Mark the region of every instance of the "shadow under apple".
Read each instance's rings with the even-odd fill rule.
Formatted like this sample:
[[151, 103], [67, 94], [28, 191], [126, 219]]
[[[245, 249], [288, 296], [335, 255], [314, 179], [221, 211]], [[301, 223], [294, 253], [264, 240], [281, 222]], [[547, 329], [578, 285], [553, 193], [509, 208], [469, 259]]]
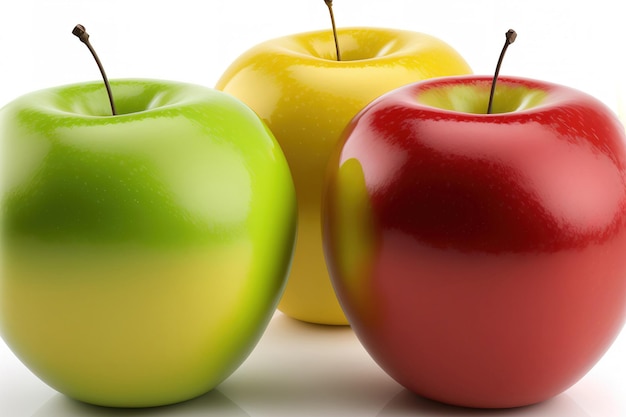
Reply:
[[218, 390], [214, 389], [208, 393], [194, 399], [171, 405], [147, 408], [113, 408], [96, 406], [77, 401], [61, 394], [55, 395], [33, 414], [32, 417], [92, 417], [115, 416], [141, 417], [146, 416], [168, 416], [187, 417], [213, 415], [223, 417], [249, 417], [249, 414]]
[[534, 417], [538, 416], [545, 417], [590, 417], [568, 394], [562, 394], [549, 400], [533, 405], [515, 408], [501, 409], [478, 409], [453, 406], [426, 399], [415, 394], [403, 388], [381, 411], [376, 417], [386, 417], [412, 415], [419, 415], [445, 417], [468, 417], [473, 416], [496, 417]]

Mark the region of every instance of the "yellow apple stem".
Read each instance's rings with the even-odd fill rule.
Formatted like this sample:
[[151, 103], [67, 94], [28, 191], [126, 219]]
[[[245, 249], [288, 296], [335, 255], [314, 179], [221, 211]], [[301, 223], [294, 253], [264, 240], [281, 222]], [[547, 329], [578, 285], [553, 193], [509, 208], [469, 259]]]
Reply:
[[96, 62], [101, 73], [108, 95], [112, 113], [115, 117], [116, 113], [112, 92], [110, 85], [107, 77], [103, 67], [99, 58], [91, 44], [89, 40], [89, 35], [83, 25], [79, 24], [73, 29], [72, 33], [80, 39], [88, 48]]
[[341, 61], [341, 57], [340, 52], [338, 39], [336, 27], [333, 10], [332, 5], [332, 0], [324, 0], [328, 8], [331, 20], [333, 34], [335, 45], [336, 53], [336, 57], [337, 61]]
[[493, 101], [497, 80], [500, 70], [504, 56], [509, 45], [513, 43], [517, 37], [517, 33], [513, 29], [509, 29], [505, 34], [506, 38], [505, 43], [501, 52], [496, 68], [494, 76], [492, 82], [491, 89], [487, 111], [487, 114], [491, 114], [492, 110]]

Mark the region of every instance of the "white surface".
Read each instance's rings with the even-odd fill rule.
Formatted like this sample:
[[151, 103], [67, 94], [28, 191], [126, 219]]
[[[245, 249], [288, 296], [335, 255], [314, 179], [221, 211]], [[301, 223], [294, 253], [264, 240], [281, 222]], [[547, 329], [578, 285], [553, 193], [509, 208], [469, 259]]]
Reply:
[[168, 416], [198, 416], [213, 415], [222, 417], [261, 416], [273, 417], [316, 416], [364, 417], [425, 416], [554, 417], [622, 417], [626, 415], [626, 333], [622, 333], [610, 350], [585, 377], [567, 391], [551, 400], [532, 406], [515, 409], [486, 411], [447, 406], [419, 398], [405, 390], [383, 372], [370, 358], [358, 342], [350, 328], [306, 324], [276, 313], [261, 341], [242, 366], [214, 391], [197, 399], [176, 405], [152, 409], [124, 410], [95, 407], [70, 400], [47, 387], [28, 371], [0, 341], [0, 415], [7, 417], [33, 417]]
[[[553, 400], [534, 407], [488, 413], [444, 406], [413, 397], [382, 372], [358, 343], [350, 329], [308, 325], [288, 319], [278, 312], [263, 338], [246, 362], [213, 393], [180, 405], [151, 410], [111, 410], [75, 403], [50, 389], [29, 372], [0, 340], [0, 417], [21, 417], [130, 415], [306, 416], [399, 416], [406, 415], [469, 416], [626, 417], [626, 334], [622, 333], [606, 355], [579, 383]], [[0, 106], [18, 96], [37, 89], [98, 78], [98, 71], [83, 45], [70, 34], [75, 24], [84, 23], [111, 79], [131, 77], [172, 79], [213, 86], [227, 65], [249, 47], [269, 38], [328, 27], [327, 11], [322, 0], [232, 0], [209, 2], [185, 0], [0, 0]], [[525, 76], [556, 82], [578, 88], [595, 96], [617, 111], [626, 107], [624, 48], [626, 39], [620, 2], [613, 0], [580, 1], [550, 0], [502, 1], [492, 0], [417, 1], [413, 0], [336, 0], [335, 11], [338, 26], [376, 26], [408, 29], [428, 33], [447, 41], [466, 58], [476, 73], [492, 73], [507, 29], [514, 28], [520, 36], [509, 50], [501, 74]]]

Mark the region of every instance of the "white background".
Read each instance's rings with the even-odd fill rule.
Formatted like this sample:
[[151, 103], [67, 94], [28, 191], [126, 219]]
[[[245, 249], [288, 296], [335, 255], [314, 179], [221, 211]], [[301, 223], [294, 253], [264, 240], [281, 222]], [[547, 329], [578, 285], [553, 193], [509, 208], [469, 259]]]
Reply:
[[[626, 335], [624, 331], [606, 355], [580, 382], [553, 400], [533, 407], [489, 413], [443, 406], [412, 397], [381, 371], [363, 350], [350, 329], [301, 324], [277, 313], [258, 346], [245, 363], [213, 393], [181, 405], [152, 410], [111, 410], [77, 404], [54, 392], [29, 372], [0, 340], [0, 416], [14, 417], [133, 415], [307, 416], [406, 416], [509, 416], [626, 417]], [[0, 0], [0, 106], [32, 90], [95, 79], [100, 76], [86, 48], [70, 33], [76, 23], [85, 25], [110, 78], [134, 77], [172, 79], [213, 86], [228, 64], [246, 49], [264, 40], [293, 33], [329, 27], [327, 10], [322, 0], [224, 0], [220, 1], [162, 0]], [[510, 48], [501, 73], [548, 80], [581, 89], [604, 101], [610, 108], [624, 116], [626, 35], [619, 0], [576, 1], [548, 0], [442, 0], [432, 1], [388, 0], [337, 0], [334, 7], [338, 26], [375, 26], [414, 30], [437, 36], [452, 45], [465, 57], [476, 73], [492, 73], [507, 29], [512, 28], [518, 32], [517, 42]]]

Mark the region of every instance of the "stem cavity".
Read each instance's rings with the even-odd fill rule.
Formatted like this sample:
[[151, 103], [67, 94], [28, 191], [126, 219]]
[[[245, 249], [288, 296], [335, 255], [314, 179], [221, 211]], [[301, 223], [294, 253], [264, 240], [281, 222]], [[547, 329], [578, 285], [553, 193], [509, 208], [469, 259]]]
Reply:
[[509, 45], [513, 43], [516, 40], [517, 34], [513, 29], [509, 29], [505, 34], [506, 38], [505, 43], [501, 52], [496, 68], [492, 82], [491, 89], [487, 111], [487, 114], [491, 114], [496, 85], [502, 62]]
[[83, 25], [79, 24], [74, 27], [72, 34], [78, 37], [81, 42], [85, 44], [91, 53], [97, 64], [103, 79], [108, 95], [112, 113], [113, 116], [116, 116], [116, 112], [112, 93], [110, 85], [107, 77], [103, 67], [99, 58], [91, 44], [89, 40], [89, 35]]

